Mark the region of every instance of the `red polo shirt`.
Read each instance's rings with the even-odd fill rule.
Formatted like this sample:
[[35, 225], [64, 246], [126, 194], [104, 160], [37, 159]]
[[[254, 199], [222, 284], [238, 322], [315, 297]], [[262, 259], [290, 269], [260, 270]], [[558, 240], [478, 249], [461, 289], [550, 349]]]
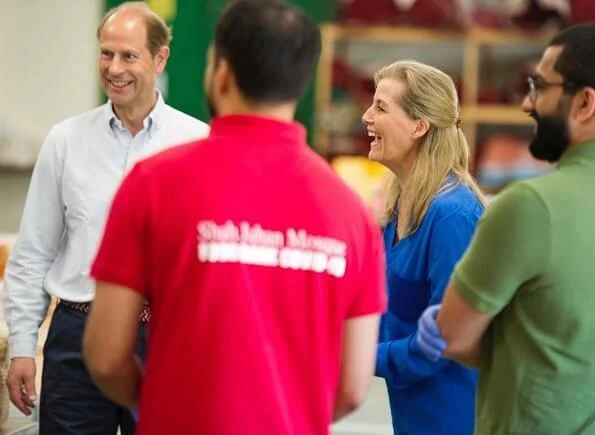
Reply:
[[208, 139], [171, 149], [136, 165], [119, 189], [113, 205], [99, 253], [92, 270], [94, 278], [128, 287], [150, 299], [152, 310], [146, 369], [141, 395], [138, 434], [273, 435], [328, 434], [339, 378], [341, 339], [346, 318], [381, 312], [385, 309], [384, 255], [380, 232], [356, 194], [343, 184], [325, 161], [307, 147], [302, 125], [249, 116], [228, 116], [215, 119]]

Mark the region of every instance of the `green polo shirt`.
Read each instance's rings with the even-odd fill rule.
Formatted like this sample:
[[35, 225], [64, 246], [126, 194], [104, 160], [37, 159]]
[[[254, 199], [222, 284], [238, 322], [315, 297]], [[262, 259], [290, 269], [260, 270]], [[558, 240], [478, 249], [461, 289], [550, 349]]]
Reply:
[[468, 250], [454, 271], [453, 284], [464, 299], [482, 312], [495, 316], [483, 339], [476, 409], [476, 434], [485, 435], [513, 434], [550, 435], [595, 434], [595, 142], [568, 150], [561, 159], [557, 171], [538, 178], [516, 183], [499, 195], [487, 209]]

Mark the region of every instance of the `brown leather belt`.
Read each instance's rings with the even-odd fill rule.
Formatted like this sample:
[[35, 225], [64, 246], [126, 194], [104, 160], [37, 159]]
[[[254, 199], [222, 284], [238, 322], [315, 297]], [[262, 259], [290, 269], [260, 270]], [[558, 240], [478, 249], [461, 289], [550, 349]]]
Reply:
[[[58, 301], [58, 305], [72, 310], [81, 312], [88, 313], [91, 307], [91, 303], [87, 302], [73, 302], [60, 299]], [[145, 303], [139, 317], [140, 322], [145, 323], [150, 322], [151, 314], [149, 306]]]

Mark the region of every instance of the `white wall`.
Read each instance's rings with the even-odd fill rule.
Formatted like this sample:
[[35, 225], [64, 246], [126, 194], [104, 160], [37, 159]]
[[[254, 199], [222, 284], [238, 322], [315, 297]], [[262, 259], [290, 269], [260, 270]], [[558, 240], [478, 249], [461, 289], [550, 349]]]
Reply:
[[0, 5], [0, 51], [2, 67], [0, 71], [0, 118], [8, 121], [19, 129], [26, 129], [37, 135], [44, 135], [52, 124], [61, 119], [96, 105], [98, 101], [95, 31], [103, 9], [103, 0], [1, 0]]
[[[18, 138], [19, 143], [12, 142], [12, 146], [21, 148], [20, 153], [29, 153], [25, 147], [29, 146], [38, 147], [51, 125], [67, 117], [88, 109], [98, 104], [100, 100], [96, 67], [96, 47], [95, 32], [104, 8], [102, 0], [0, 0], [0, 128]], [[0, 169], [0, 231], [15, 231], [18, 224], [28, 177]]]

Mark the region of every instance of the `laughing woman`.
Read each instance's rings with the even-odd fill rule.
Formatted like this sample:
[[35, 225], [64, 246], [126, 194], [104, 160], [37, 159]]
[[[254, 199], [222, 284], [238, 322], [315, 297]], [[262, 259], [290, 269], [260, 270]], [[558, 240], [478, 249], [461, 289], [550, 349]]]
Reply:
[[394, 430], [400, 435], [451, 434], [464, 435], [473, 433], [476, 372], [451, 361], [442, 359], [432, 363], [420, 349], [416, 333], [418, 319], [427, 306], [440, 303], [454, 267], [468, 246], [484, 207], [484, 198], [468, 170], [470, 150], [460, 126], [458, 100], [454, 83], [448, 75], [433, 67], [414, 61], [399, 61], [380, 69], [375, 76], [376, 89], [373, 102], [362, 118], [372, 139], [369, 159], [379, 162], [390, 170], [386, 211], [388, 221], [384, 235], [387, 259], [387, 276], [389, 300], [389, 311], [383, 316], [377, 355], [376, 376], [386, 379]]

